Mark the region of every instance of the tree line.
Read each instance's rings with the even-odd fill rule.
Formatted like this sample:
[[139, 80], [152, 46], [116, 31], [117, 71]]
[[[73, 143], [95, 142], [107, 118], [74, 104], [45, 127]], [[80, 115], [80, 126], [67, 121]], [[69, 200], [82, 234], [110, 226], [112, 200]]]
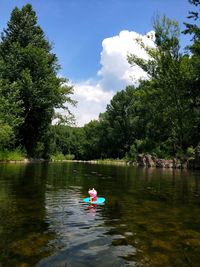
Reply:
[[[156, 17], [154, 21], [155, 41], [155, 48], [146, 47], [142, 40], [137, 40], [149, 56], [147, 61], [133, 55], [128, 55], [127, 59], [130, 65], [139, 65], [148, 75], [148, 80], [141, 80], [138, 86], [128, 86], [121, 91], [116, 93], [108, 105], [105, 112], [99, 115], [99, 119], [90, 122], [83, 127], [73, 127], [65, 124], [72, 118], [70, 113], [66, 118], [61, 118], [55, 126], [50, 123], [55, 116], [55, 108], [64, 108], [69, 110], [64, 103], [75, 104], [70, 95], [73, 94], [73, 88], [68, 85], [66, 80], [56, 77], [59, 67], [56, 56], [51, 52], [51, 45], [47, 41], [42, 30], [37, 24], [37, 16], [30, 5], [25, 5], [21, 11], [17, 8], [13, 10], [7, 29], [3, 32], [0, 47], [0, 125], [1, 129], [0, 138], [0, 150], [15, 149], [19, 146], [28, 156], [49, 158], [53, 154], [61, 158], [89, 159], [122, 158], [135, 159], [139, 153], [149, 153], [163, 158], [176, 157], [191, 157], [199, 150], [200, 144], [200, 42], [199, 12], [190, 10], [189, 16], [191, 23], [185, 23], [185, 30], [181, 33], [178, 23], [166, 17]], [[180, 49], [180, 34], [189, 34], [192, 41], [183, 53]], [[200, 0], [189, 0], [194, 10], [198, 9], [200, 5]]]
[[[198, 152], [200, 139], [200, 39], [200, 27], [195, 23], [199, 21], [198, 12], [190, 11], [189, 18], [194, 19], [194, 23], [185, 23], [185, 31], [181, 34], [190, 34], [191, 38], [191, 42], [183, 54], [180, 50], [180, 29], [178, 23], [165, 17], [160, 18], [156, 17], [154, 21], [155, 40], [156, 48], [145, 47], [141, 40], [138, 40], [142, 48], [146, 51], [149, 56], [149, 60], [144, 60], [134, 55], [128, 55], [128, 62], [132, 65], [137, 64], [148, 74], [149, 80], [141, 80], [138, 87], [128, 86], [123, 90], [117, 93], [107, 106], [105, 113], [99, 115], [99, 120], [93, 121], [89, 123], [82, 128], [68, 128], [64, 126], [54, 126], [54, 130], [59, 133], [55, 141], [57, 149], [65, 154], [67, 151], [63, 150], [60, 145], [66, 143], [61, 141], [62, 135], [66, 137], [69, 142], [67, 146], [77, 159], [114, 158], [124, 158], [135, 159], [139, 153], [150, 153], [156, 156], [165, 158], [176, 157], [182, 158], [195, 156], [195, 151]], [[189, 1], [195, 7], [200, 6], [200, 1]]]

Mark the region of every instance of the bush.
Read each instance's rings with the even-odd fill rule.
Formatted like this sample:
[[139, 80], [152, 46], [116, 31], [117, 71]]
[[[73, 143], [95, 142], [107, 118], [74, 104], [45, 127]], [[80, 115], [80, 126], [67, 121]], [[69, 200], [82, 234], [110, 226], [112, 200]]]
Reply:
[[72, 160], [76, 157], [75, 156], [71, 154], [67, 154], [66, 156], [65, 154], [65, 159], [68, 160]]
[[0, 120], [0, 122], [0, 149], [3, 150], [6, 148], [10, 147], [9, 146], [12, 142], [14, 138], [14, 133], [12, 127], [11, 127], [7, 124], [2, 124]]
[[127, 153], [126, 154], [125, 159], [127, 160], [131, 160], [135, 161], [137, 157], [137, 153], [138, 155], [137, 150], [135, 144], [133, 144], [130, 148], [129, 152]]
[[191, 146], [187, 148], [186, 154], [189, 159], [194, 159], [195, 157], [195, 150], [193, 146]]
[[74, 159], [74, 155], [69, 154], [65, 155], [62, 153], [58, 153], [56, 154], [51, 156], [51, 160], [56, 161], [69, 160], [73, 160]]
[[0, 151], [0, 161], [21, 161], [25, 159], [25, 154], [19, 149], [15, 149], [17, 150], [10, 151], [6, 150]]

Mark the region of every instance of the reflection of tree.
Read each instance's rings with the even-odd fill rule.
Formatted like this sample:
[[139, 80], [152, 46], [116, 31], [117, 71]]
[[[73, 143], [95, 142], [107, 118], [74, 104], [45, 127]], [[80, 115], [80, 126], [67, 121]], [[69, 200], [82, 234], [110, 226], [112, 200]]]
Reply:
[[196, 175], [195, 177], [195, 181], [194, 192], [196, 197], [198, 197], [199, 196], [200, 198], [200, 179], [199, 175]]
[[11, 165], [7, 165], [1, 168], [1, 177], [3, 177], [2, 182], [0, 200], [1, 200], [0, 219], [1, 230], [0, 232], [1, 262], [4, 266], [14, 266], [19, 258], [24, 262], [28, 261], [34, 263], [43, 255], [42, 248], [44, 247], [51, 237], [44, 234], [48, 227], [45, 221], [45, 192], [46, 170], [45, 164], [29, 164], [25, 165], [19, 164], [13, 164]]
[[188, 203], [190, 198], [189, 195], [190, 194], [189, 189], [188, 181], [188, 177], [183, 176], [181, 185], [182, 187], [181, 194], [182, 204], [184, 204]]

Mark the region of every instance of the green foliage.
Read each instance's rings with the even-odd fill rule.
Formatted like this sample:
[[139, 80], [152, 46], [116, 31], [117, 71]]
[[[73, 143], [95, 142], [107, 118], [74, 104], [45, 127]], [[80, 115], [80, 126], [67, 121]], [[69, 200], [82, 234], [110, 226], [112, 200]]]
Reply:
[[[179, 44], [179, 26], [176, 22], [164, 17], [161, 20], [158, 16], [154, 21], [155, 37], [155, 48], [146, 47], [139, 39], [138, 41], [149, 56], [149, 60], [144, 60], [137, 57], [137, 55], [129, 55], [128, 60], [131, 65], [136, 64], [148, 73], [150, 80], [140, 81], [138, 88], [128, 87], [121, 91], [116, 93], [107, 107], [106, 112], [99, 115], [99, 121], [93, 121], [81, 128], [60, 128], [56, 125], [56, 143], [55, 148], [60, 152], [65, 154], [69, 151], [74, 154], [76, 159], [120, 158], [135, 159], [139, 153], [149, 153], [158, 157], [167, 159], [175, 156], [182, 159], [186, 157], [198, 157], [198, 145], [200, 138], [200, 96], [199, 92], [200, 54], [200, 50], [198, 32], [194, 31], [195, 36], [194, 41], [190, 49], [191, 56], [180, 53]], [[193, 147], [196, 147], [195, 152]]]
[[193, 146], [191, 146], [187, 148], [186, 154], [188, 158], [193, 159], [195, 156], [195, 150]]
[[134, 144], [132, 145], [131, 146], [129, 151], [126, 155], [126, 158], [134, 161], [137, 159], [138, 152], [135, 144]]
[[[3, 112], [0, 108], [0, 118], [4, 117], [6, 108], [10, 107], [11, 109], [7, 116], [9, 125], [15, 125], [15, 136], [19, 143], [26, 148], [28, 155], [33, 157], [39, 154], [47, 154], [47, 151], [40, 151], [47, 149], [47, 146], [41, 144], [48, 135], [49, 128], [55, 112], [54, 108], [62, 108], [69, 112], [66, 102], [73, 105], [76, 103], [69, 97], [73, 92], [73, 88], [67, 84], [67, 80], [56, 76], [59, 69], [57, 58], [51, 51], [51, 46], [45, 37], [44, 33], [41, 28], [37, 24], [37, 17], [30, 4], [26, 4], [21, 10], [16, 8], [12, 11], [10, 20], [7, 25], [2, 34], [2, 40], [0, 44], [0, 84], [2, 93], [0, 98], [0, 102], [3, 102]], [[14, 118], [11, 114], [15, 114]], [[38, 153], [38, 145], [40, 148]]]
[[19, 149], [17, 149], [12, 151], [4, 150], [0, 150], [0, 161], [21, 161], [25, 159], [25, 154]]
[[72, 154], [67, 154], [66, 156], [65, 154], [65, 159], [68, 160], [72, 160], [76, 157]]
[[[198, 36], [199, 39], [200, 31], [199, 26], [197, 24], [185, 23], [184, 23], [186, 27], [187, 28], [183, 31], [186, 35], [187, 34], [193, 35], [193, 40], [197, 40], [196, 37]], [[196, 10], [192, 11], [190, 11], [189, 14], [188, 18], [190, 19], [194, 19], [194, 21], [198, 21], [199, 19], [199, 10], [194, 9]], [[198, 0], [189, 0], [190, 4], [191, 4], [196, 8], [197, 8], [199, 4], [200, 6], [200, 1]]]
[[14, 135], [12, 127], [7, 124], [3, 124], [0, 122], [0, 149], [4, 149], [9, 147], [12, 143], [14, 139]]
[[155, 48], [145, 47], [141, 40], [138, 41], [149, 56], [149, 60], [144, 60], [134, 55], [129, 55], [128, 60], [131, 65], [136, 64], [149, 74], [149, 80], [140, 82], [139, 88], [127, 88], [114, 96], [107, 108], [106, 112], [100, 115], [100, 125], [99, 134], [105, 138], [100, 138], [103, 149], [101, 153], [104, 157], [121, 158], [126, 155], [126, 157], [135, 157], [136, 153], [151, 153], [163, 158], [168, 158], [174, 156], [183, 158], [189, 145], [197, 145], [199, 138], [199, 120], [200, 116], [199, 109], [199, 83], [200, 59], [197, 48], [191, 58], [187, 55], [182, 55], [179, 51], [179, 38], [180, 32], [178, 23], [165, 17], [161, 19], [157, 17], [154, 22], [155, 36]]
[[[156, 143], [161, 144], [165, 143], [169, 148], [167, 153], [175, 155], [178, 150], [184, 150], [188, 139], [190, 135], [191, 124], [190, 121], [192, 110], [190, 106], [190, 99], [186, 97], [188, 90], [188, 83], [187, 83], [190, 71], [190, 66], [188, 63], [189, 60], [187, 56], [181, 55], [179, 51], [179, 28], [177, 23], [164, 17], [162, 20], [157, 18], [154, 23], [156, 48], [152, 49], [144, 48], [149, 55], [150, 59], [146, 61], [145, 67], [149, 74], [151, 79], [145, 83], [141, 83], [139, 92], [142, 97], [140, 98], [148, 111], [148, 114], [146, 120], [146, 137]], [[129, 62], [132, 64], [139, 64], [136, 56], [129, 55]], [[138, 65], [143, 68], [143, 64]], [[152, 60], [154, 63], [152, 66]]]
[[83, 157], [86, 159], [97, 159], [101, 157], [101, 153], [102, 149], [101, 146], [101, 126], [99, 122], [95, 120], [87, 124], [83, 127], [84, 133], [83, 151], [84, 151]]
[[195, 151], [195, 157], [196, 159], [200, 159], [200, 143], [196, 146]]
[[[196, 23], [192, 24], [186, 23], [185, 33], [193, 35], [192, 44], [188, 47], [190, 54], [181, 54], [179, 42], [180, 31], [178, 23], [165, 17], [161, 18], [157, 17], [154, 22], [155, 38], [155, 48], [146, 47], [142, 41], [137, 40], [148, 55], [148, 60], [141, 59], [136, 55], [129, 55], [128, 60], [131, 65], [138, 65], [148, 74], [149, 80], [141, 81], [138, 87], [129, 86], [120, 92], [116, 93], [108, 105], [105, 112], [99, 115], [99, 120], [90, 122], [83, 127], [74, 127], [74, 116], [70, 112], [67, 104], [77, 104], [71, 98], [73, 90], [66, 79], [57, 77], [59, 67], [56, 55], [52, 53], [52, 49], [43, 32], [37, 23], [37, 18], [32, 6], [28, 4], [21, 9], [15, 8], [11, 14], [11, 18], [3, 32], [0, 47], [0, 144], [2, 158], [8, 158], [7, 149], [12, 149], [20, 145], [26, 148], [28, 156], [49, 158], [53, 160], [80, 159], [100, 159], [110, 158], [117, 159], [121, 158], [136, 159], [138, 153], [150, 153], [162, 158], [168, 158], [174, 156], [181, 158], [185, 156], [199, 158], [200, 119], [200, 28]], [[191, 10], [189, 18], [197, 22], [199, 19], [198, 12]], [[66, 110], [65, 117], [55, 112], [56, 108]], [[199, 7], [199, 0], [189, 0], [194, 7]], [[57, 120], [57, 125], [51, 125], [52, 118]]]
[[63, 153], [58, 153], [56, 154], [51, 156], [51, 160], [54, 161], [58, 161], [69, 160], [73, 160], [74, 159], [74, 155], [69, 154], [65, 155], [61, 154]]
[[76, 160], [77, 159], [84, 159], [84, 144], [85, 140], [84, 136], [84, 132], [83, 128], [64, 126], [66, 125], [55, 125], [51, 126], [51, 154], [57, 154], [61, 153], [65, 155], [69, 155], [73, 154]]
[[22, 124], [23, 120], [22, 116], [21, 115], [23, 112], [22, 104], [22, 100], [20, 99], [20, 95], [19, 86], [17, 82], [14, 82], [10, 83], [6, 80], [2, 78], [1, 77], [1, 71], [0, 74], [0, 121], [7, 124], [15, 130]]
[[61, 153], [57, 153], [57, 154], [51, 156], [51, 160], [65, 160], [65, 156]]
[[120, 92], [119, 92], [114, 96], [107, 108], [105, 113], [100, 115], [100, 123], [102, 130], [102, 134], [101, 143], [105, 153], [106, 157], [115, 158], [121, 158], [129, 151], [132, 144], [137, 135], [138, 127], [139, 124], [137, 114], [137, 106], [136, 108], [137, 103], [135, 102], [134, 87], [128, 87]]

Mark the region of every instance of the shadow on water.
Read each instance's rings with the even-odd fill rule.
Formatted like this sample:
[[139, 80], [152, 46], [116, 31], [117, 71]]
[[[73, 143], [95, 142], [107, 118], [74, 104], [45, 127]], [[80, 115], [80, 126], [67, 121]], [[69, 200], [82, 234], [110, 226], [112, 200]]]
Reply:
[[[41, 164], [0, 164], [0, 266], [41, 267], [67, 267], [94, 266], [98, 267], [105, 266], [172, 266], [176, 267], [199, 266], [200, 258], [200, 181], [199, 172], [192, 172], [177, 170], [147, 169], [124, 166], [98, 165], [67, 163]], [[106, 197], [105, 205], [92, 205], [81, 202], [87, 194], [88, 189], [93, 187], [98, 190], [98, 195]]]

